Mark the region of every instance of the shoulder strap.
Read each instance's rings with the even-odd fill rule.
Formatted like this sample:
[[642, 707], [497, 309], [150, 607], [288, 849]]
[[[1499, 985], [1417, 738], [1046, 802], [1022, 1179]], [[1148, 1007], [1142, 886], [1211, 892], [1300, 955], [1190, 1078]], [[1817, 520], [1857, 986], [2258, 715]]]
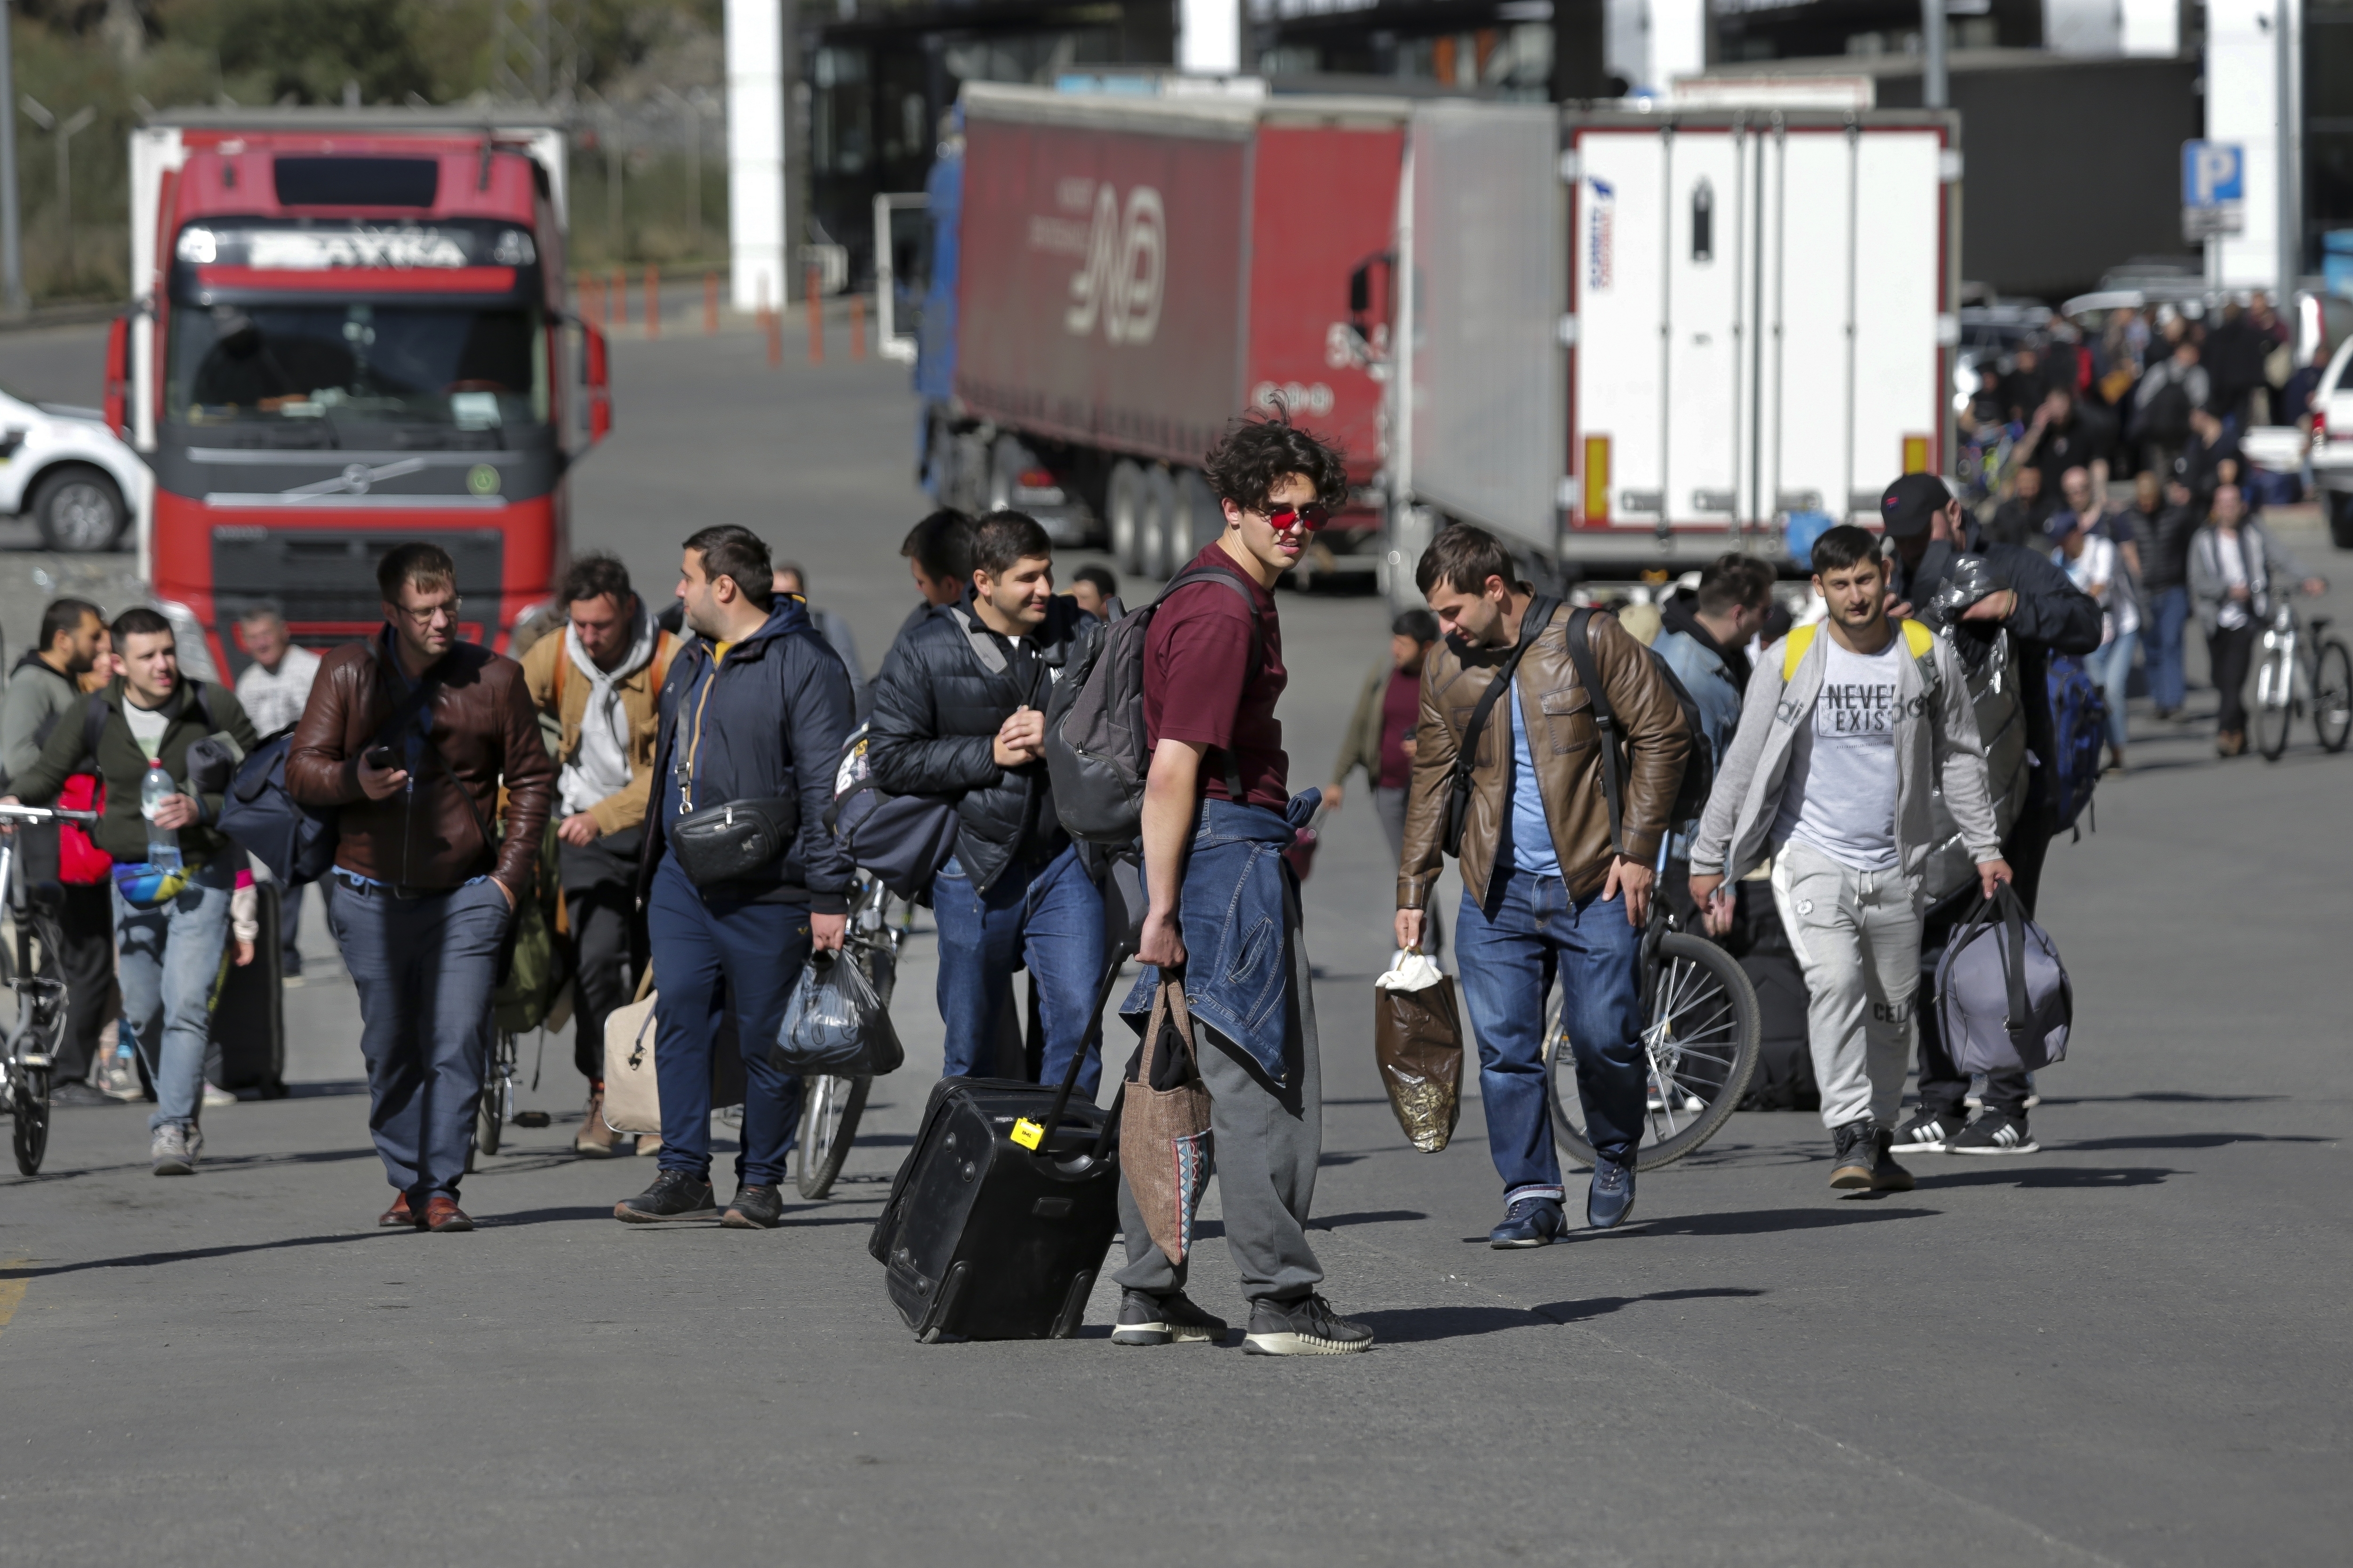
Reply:
[[1782, 678], [1785, 683], [1793, 679], [1798, 666], [1811, 645], [1821, 623], [1817, 622], [1792, 627], [1785, 637], [1782, 662]]
[[1923, 623], [1908, 617], [1900, 621], [1901, 630], [1907, 648], [1915, 659], [1932, 654], [1935, 642], [1934, 633]]
[[671, 633], [658, 629], [657, 644], [651, 669], [650, 690], [657, 701], [666, 682], [669, 670], [681, 640]]
[[110, 712], [104, 690], [90, 693], [84, 704], [82, 756], [95, 765], [98, 744]]
[[1613, 850], [1622, 855], [1622, 784], [1620, 774], [1623, 763], [1614, 713], [1592, 656], [1589, 639], [1589, 624], [1595, 613], [1590, 607], [1573, 609], [1566, 637], [1567, 652], [1579, 681], [1588, 692], [1601, 741], [1601, 772]]
[[[1254, 678], [1262, 658], [1261, 629], [1257, 617], [1255, 600], [1235, 574], [1214, 566], [1191, 566], [1175, 575], [1146, 609], [1155, 610], [1178, 588], [1198, 582], [1211, 581], [1222, 584], [1244, 602], [1250, 632], [1250, 664], [1244, 689]], [[1225, 780], [1232, 801], [1240, 805], [1247, 797], [1240, 774], [1238, 758], [1231, 748], [1220, 748], [1225, 764]]]
[[[567, 648], [559, 645], [554, 658], [552, 677], [552, 699], [554, 716], [560, 723], [569, 659]], [[560, 637], [565, 634], [551, 634]]]
[[1454, 763], [1453, 787], [1467, 795], [1475, 761], [1477, 744], [1492, 710], [1514, 679], [1517, 666], [1557, 611], [1557, 600], [1538, 595], [1523, 618], [1520, 639], [1472, 709], [1458, 743]]

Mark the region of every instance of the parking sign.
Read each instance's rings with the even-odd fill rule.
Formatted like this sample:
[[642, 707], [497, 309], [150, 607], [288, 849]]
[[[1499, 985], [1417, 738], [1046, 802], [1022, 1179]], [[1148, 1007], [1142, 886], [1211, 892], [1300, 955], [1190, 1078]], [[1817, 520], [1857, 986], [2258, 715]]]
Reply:
[[2191, 139], [2182, 145], [2182, 221], [2185, 238], [2195, 243], [2217, 235], [2234, 235], [2243, 232], [2243, 148], [2238, 144]]

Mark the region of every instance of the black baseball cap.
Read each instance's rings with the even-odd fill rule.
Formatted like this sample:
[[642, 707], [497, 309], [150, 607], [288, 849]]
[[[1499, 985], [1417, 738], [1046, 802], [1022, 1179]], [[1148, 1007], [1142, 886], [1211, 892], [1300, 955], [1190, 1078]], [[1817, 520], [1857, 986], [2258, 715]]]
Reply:
[[1883, 531], [1890, 538], [1915, 537], [1929, 533], [1935, 518], [1954, 498], [1943, 479], [1926, 473], [1911, 473], [1902, 476], [1885, 489], [1881, 504]]

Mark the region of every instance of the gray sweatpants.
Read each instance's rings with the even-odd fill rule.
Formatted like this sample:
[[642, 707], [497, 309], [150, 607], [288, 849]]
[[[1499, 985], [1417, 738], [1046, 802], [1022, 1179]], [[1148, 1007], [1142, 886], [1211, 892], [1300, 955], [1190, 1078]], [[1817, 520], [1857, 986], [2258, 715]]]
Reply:
[[[1212, 1153], [1228, 1246], [1246, 1300], [1297, 1300], [1319, 1288], [1324, 1272], [1305, 1236], [1321, 1152], [1319, 1051], [1308, 961], [1302, 942], [1297, 902], [1286, 888], [1287, 943], [1290, 961], [1285, 1086], [1277, 1089], [1254, 1059], [1214, 1029], [1197, 1023], [1198, 1064], [1212, 1101]], [[1188, 1266], [1173, 1264], [1150, 1238], [1141, 1213], [1124, 1176], [1118, 1200], [1128, 1261], [1113, 1278], [1124, 1289], [1162, 1295], [1184, 1288]]]
[[1838, 861], [1801, 838], [1791, 837], [1776, 855], [1770, 879], [1781, 918], [1809, 988], [1809, 1044], [1820, 1091], [1822, 1121], [1831, 1130], [1871, 1116], [1883, 1129], [1895, 1125], [1915, 1034], [1914, 1005], [1918, 985], [1922, 917], [1900, 868], [1879, 872], [1859, 871]]

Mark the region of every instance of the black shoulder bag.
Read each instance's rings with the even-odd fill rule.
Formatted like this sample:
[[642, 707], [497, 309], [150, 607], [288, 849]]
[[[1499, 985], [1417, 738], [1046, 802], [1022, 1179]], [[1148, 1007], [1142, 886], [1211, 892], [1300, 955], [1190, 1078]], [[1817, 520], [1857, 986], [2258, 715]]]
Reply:
[[1479, 741], [1492, 709], [1512, 684], [1519, 662], [1552, 619], [1558, 601], [1539, 595], [1523, 616], [1520, 639], [1472, 710], [1458, 745], [1452, 767], [1441, 843], [1445, 853], [1459, 859], [1472, 786], [1472, 780]]

